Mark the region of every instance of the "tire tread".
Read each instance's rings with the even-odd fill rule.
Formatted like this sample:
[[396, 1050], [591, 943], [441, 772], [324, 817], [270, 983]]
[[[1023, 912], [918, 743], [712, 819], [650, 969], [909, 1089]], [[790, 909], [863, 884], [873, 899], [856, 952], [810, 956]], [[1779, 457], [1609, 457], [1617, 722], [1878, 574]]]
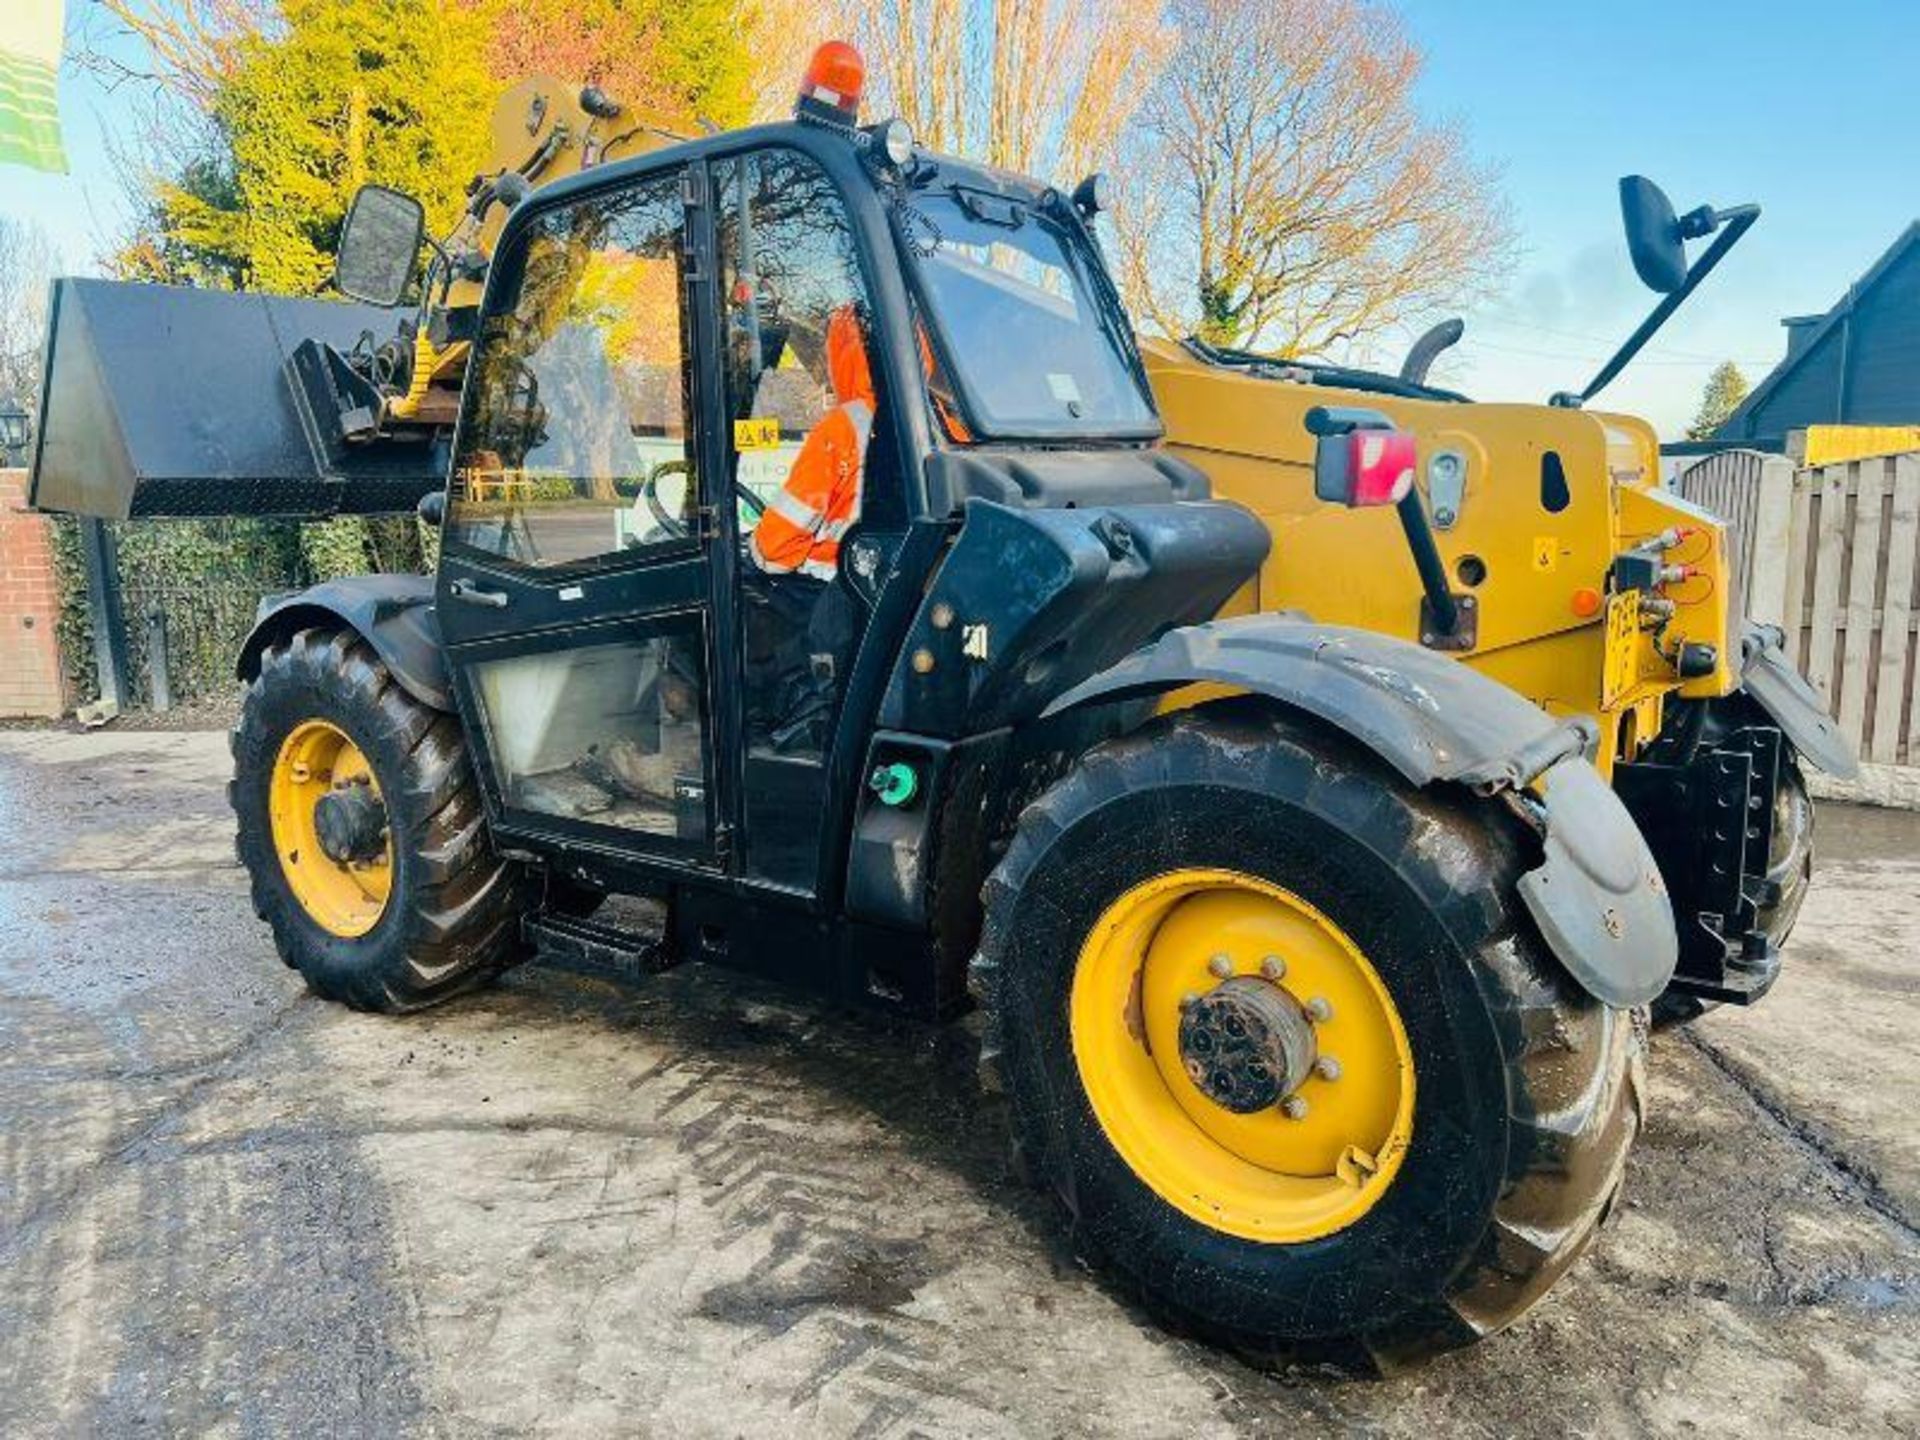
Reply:
[[[529, 898], [525, 868], [496, 854], [488, 838], [483, 805], [457, 718], [425, 707], [401, 687], [353, 631], [308, 628], [267, 647], [229, 740], [236, 768], [227, 793], [237, 818], [236, 852], [248, 872], [253, 909], [273, 930], [279, 952], [316, 993], [358, 1009], [395, 1013], [425, 1008], [484, 982], [522, 956], [519, 917]], [[272, 839], [263, 797], [288, 712], [341, 722], [350, 715], [360, 722], [351, 732], [382, 778], [398, 853], [388, 913], [342, 957], [343, 944], [314, 926], [286, 885]]]
[[1227, 1348], [1259, 1364], [1313, 1357], [1389, 1370], [1471, 1342], [1516, 1320], [1582, 1252], [1614, 1203], [1639, 1123], [1643, 1019], [1603, 1008], [1580, 991], [1550, 957], [1513, 889], [1526, 855], [1504, 812], [1466, 797], [1413, 790], [1358, 744], [1311, 721], [1237, 701], [1179, 713], [1091, 751], [1080, 766], [1024, 810], [1004, 857], [983, 887], [984, 919], [968, 982], [983, 1011], [980, 1063], [984, 1088], [1008, 1091], [1006, 1049], [1015, 909], [1058, 838], [1108, 805], [1134, 802], [1155, 779], [1264, 788], [1361, 832], [1376, 852], [1418, 852], [1423, 864], [1398, 870], [1433, 877], [1425, 899], [1465, 947], [1479, 991], [1503, 1038], [1509, 1075], [1508, 1169], [1481, 1239], [1445, 1289], [1379, 1332], [1355, 1335], [1329, 1349], [1225, 1327], [1131, 1269], [1125, 1256], [1099, 1252], [1079, 1225], [1074, 1182], [1035, 1106], [1010, 1104], [1014, 1146], [1066, 1205], [1081, 1252], [1168, 1327]]

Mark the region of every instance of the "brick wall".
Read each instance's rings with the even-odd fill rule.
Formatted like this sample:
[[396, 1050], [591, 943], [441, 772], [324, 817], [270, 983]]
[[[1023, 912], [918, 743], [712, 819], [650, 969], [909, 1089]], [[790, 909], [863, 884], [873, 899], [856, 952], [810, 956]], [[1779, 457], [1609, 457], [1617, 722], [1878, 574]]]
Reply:
[[63, 713], [66, 703], [55, 625], [58, 602], [50, 520], [25, 508], [26, 471], [0, 469], [0, 717], [36, 716], [52, 718]]

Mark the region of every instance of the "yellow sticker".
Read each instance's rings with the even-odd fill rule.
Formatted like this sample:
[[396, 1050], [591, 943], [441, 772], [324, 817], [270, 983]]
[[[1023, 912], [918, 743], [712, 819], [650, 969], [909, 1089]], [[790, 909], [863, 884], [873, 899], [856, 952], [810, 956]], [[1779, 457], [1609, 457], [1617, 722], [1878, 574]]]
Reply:
[[1641, 596], [1638, 590], [1611, 595], [1607, 604], [1602, 706], [1611, 709], [1635, 686], [1638, 678], [1638, 662], [1640, 650], [1639, 611]]
[[1559, 556], [1559, 548], [1557, 537], [1549, 536], [1536, 536], [1533, 541], [1533, 566], [1537, 571], [1550, 572], [1557, 568]]
[[778, 417], [739, 419], [734, 422], [734, 445], [737, 452], [773, 449], [779, 446], [781, 439], [780, 423]]

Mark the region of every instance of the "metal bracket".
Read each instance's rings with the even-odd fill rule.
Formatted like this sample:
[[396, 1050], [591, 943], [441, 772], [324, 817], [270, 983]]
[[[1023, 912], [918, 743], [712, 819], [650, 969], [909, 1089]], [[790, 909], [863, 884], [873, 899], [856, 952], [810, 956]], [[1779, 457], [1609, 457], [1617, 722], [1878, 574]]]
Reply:
[[1477, 646], [1478, 628], [1477, 598], [1471, 594], [1459, 594], [1454, 597], [1458, 612], [1457, 622], [1451, 631], [1443, 631], [1433, 611], [1431, 601], [1424, 595], [1421, 600], [1419, 617], [1421, 644], [1427, 648], [1442, 651], [1469, 651]]
[[79, 526], [87, 579], [89, 619], [92, 631], [100, 706], [111, 707], [114, 714], [129, 704], [128, 678], [130, 673], [116, 535], [101, 519], [82, 515]]
[[1466, 457], [1458, 450], [1444, 450], [1436, 453], [1428, 460], [1426, 468], [1427, 489], [1432, 522], [1437, 530], [1450, 530], [1457, 523], [1462, 509], [1468, 469]]
[[523, 935], [543, 963], [633, 981], [670, 969], [680, 959], [666, 936], [654, 937], [637, 934], [591, 920], [547, 912], [535, 912], [523, 917]]

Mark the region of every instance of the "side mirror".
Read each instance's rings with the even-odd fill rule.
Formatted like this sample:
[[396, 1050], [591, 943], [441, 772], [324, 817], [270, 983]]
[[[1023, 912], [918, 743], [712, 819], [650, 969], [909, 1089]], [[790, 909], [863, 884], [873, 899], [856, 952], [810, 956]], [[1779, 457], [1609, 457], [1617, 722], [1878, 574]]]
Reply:
[[1657, 293], [1672, 294], [1684, 284], [1687, 272], [1683, 229], [1669, 200], [1660, 187], [1644, 176], [1624, 176], [1619, 183], [1623, 223], [1633, 265], [1641, 281]]
[[356, 193], [341, 232], [336, 258], [335, 285], [343, 294], [360, 301], [385, 306], [398, 304], [412, 276], [424, 234], [424, 211], [419, 201], [408, 195], [379, 185], [365, 185]]
[[1317, 499], [1354, 508], [1396, 505], [1411, 492], [1417, 464], [1417, 448], [1414, 434], [1395, 429], [1390, 419], [1379, 412], [1363, 408], [1315, 407], [1305, 417], [1306, 430], [1318, 437], [1315, 458], [1315, 494]]

